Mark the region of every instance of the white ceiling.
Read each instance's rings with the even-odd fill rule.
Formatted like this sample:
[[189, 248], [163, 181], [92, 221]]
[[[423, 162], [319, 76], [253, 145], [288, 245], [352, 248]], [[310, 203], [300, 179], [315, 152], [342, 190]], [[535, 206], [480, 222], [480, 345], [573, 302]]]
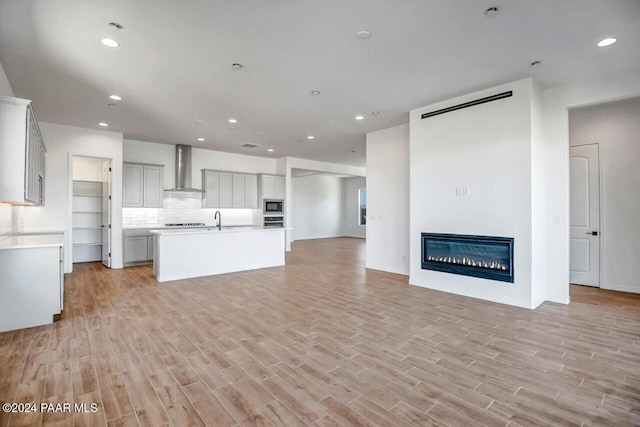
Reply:
[[[291, 156], [363, 166], [365, 157], [365, 133], [408, 121], [408, 110], [456, 95], [532, 75], [545, 87], [566, 83], [574, 78], [604, 76], [611, 72], [640, 67], [640, 0], [455, 0], [134, 0], [0, 0], [0, 59], [17, 96], [34, 100], [35, 109], [41, 121], [96, 128], [99, 121], [109, 122], [111, 130], [123, 132], [126, 138], [173, 144], [184, 143], [212, 149], [271, 157]], [[609, 48], [597, 48], [594, 43], [607, 36], [618, 36], [619, 42]], [[119, 40], [121, 47], [110, 50], [99, 43], [104, 36]], [[124, 100], [109, 108], [107, 95], [120, 94]], [[369, 40], [357, 39], [356, 32], [367, 29], [373, 34]], [[496, 5], [501, 12], [489, 19], [484, 9]], [[121, 31], [107, 25], [112, 20], [125, 26]], [[237, 118], [235, 129], [228, 129], [227, 118]], [[253, 150], [240, 147], [247, 142], [261, 145]], [[245, 66], [237, 72], [230, 67], [235, 61]], [[532, 69], [528, 64], [541, 59], [542, 65]], [[355, 114], [363, 114], [366, 120], [354, 121]], [[314, 88], [322, 92], [317, 97], [309, 94]], [[206, 143], [195, 141], [202, 136]]]

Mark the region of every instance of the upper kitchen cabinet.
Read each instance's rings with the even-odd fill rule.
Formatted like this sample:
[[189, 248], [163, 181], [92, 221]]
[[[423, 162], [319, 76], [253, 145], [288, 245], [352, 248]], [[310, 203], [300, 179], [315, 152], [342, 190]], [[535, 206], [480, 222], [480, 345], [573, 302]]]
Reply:
[[163, 170], [164, 166], [133, 163], [124, 163], [123, 168], [123, 207], [148, 207], [161, 208], [163, 201]]
[[256, 209], [258, 206], [258, 200], [257, 175], [240, 173], [228, 172], [202, 169], [202, 178], [204, 194], [203, 203], [203, 208], [233, 208]]
[[31, 107], [31, 101], [22, 99], [0, 96], [0, 201], [20, 205], [44, 205], [46, 150], [37, 121]]
[[270, 175], [266, 174], [261, 174], [259, 179], [260, 189], [260, 199], [271, 199], [284, 200], [285, 196], [285, 177], [283, 176]]

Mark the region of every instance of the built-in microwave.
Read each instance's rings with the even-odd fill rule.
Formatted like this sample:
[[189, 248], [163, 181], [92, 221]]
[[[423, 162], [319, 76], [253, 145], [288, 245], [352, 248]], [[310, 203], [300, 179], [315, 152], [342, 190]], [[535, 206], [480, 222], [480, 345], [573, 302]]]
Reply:
[[268, 199], [270, 200], [264, 200], [264, 207], [263, 205], [264, 214], [283, 214], [284, 212], [284, 204], [283, 200], [274, 200]]

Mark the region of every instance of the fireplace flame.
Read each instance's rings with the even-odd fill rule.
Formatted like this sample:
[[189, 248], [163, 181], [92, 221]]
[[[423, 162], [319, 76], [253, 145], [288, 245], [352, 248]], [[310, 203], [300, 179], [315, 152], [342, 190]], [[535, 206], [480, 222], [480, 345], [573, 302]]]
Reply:
[[451, 257], [438, 257], [428, 256], [427, 259], [428, 261], [445, 263], [448, 264], [459, 264], [467, 266], [497, 270], [507, 271], [507, 266], [499, 262], [495, 261], [488, 262], [486, 261], [476, 260], [469, 258], [465, 257], [461, 258]]

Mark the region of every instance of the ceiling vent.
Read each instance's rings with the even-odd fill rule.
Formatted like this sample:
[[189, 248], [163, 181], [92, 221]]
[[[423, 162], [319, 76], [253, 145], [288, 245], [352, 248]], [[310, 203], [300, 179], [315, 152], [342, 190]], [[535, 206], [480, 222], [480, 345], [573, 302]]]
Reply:
[[246, 143], [241, 145], [243, 146], [241, 147], [250, 148], [255, 148], [259, 146], [259, 145], [251, 143]]
[[470, 107], [480, 105], [489, 102], [491, 102], [506, 98], [513, 96], [513, 92], [510, 91], [505, 92], [490, 96], [471, 101], [461, 104], [427, 113], [421, 114], [421, 119], [425, 119], [431, 117]]

